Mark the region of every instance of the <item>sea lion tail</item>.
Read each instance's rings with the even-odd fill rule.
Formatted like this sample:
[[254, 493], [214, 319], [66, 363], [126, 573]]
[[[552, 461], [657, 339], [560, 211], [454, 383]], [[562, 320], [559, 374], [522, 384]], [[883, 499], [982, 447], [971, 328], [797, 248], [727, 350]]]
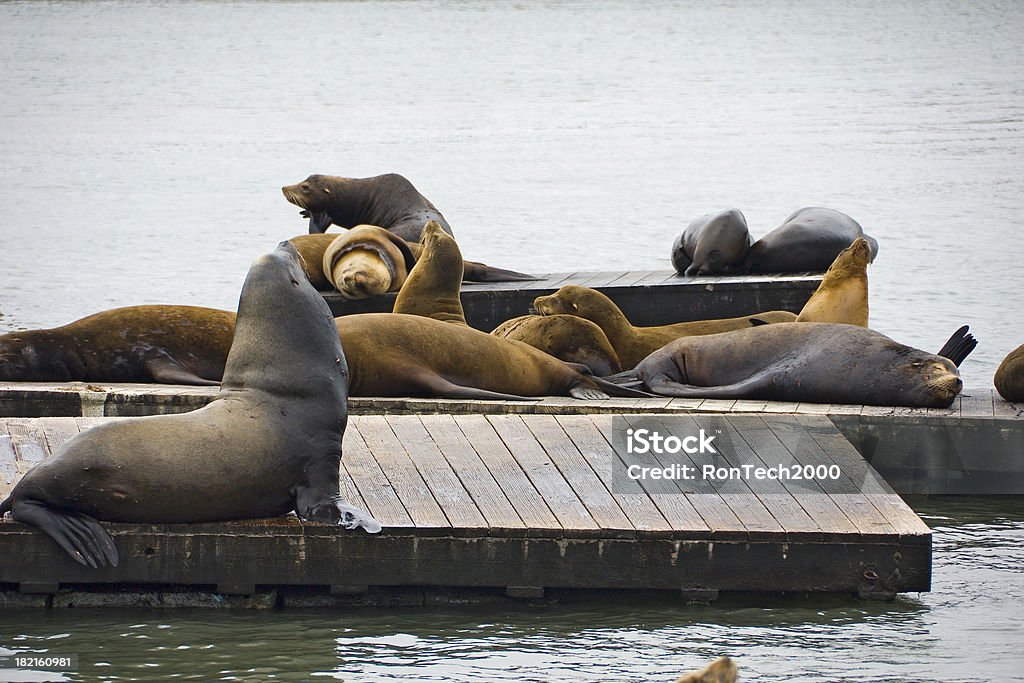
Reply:
[[109, 565], [116, 567], [119, 562], [119, 554], [108, 532], [93, 518], [83, 514], [65, 511], [58, 512], [36, 501], [28, 500], [19, 500], [9, 506], [16, 521], [35, 526], [50, 536], [74, 559], [82, 565], [96, 567]]
[[957, 330], [953, 334], [938, 352], [937, 355], [947, 358], [959, 367], [966, 358], [974, 349], [977, 345], [977, 340], [969, 332], [969, 325], [964, 325]]

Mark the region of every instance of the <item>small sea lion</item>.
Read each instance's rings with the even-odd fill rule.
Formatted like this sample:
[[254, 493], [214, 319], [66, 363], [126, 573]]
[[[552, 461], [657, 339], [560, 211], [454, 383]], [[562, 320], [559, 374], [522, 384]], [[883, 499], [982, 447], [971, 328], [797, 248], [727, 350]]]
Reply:
[[347, 371], [345, 357], [328, 306], [303, 276], [295, 248], [287, 242], [253, 262], [242, 289], [233, 341], [217, 399], [201, 409], [183, 414], [149, 416], [105, 423], [78, 434], [27, 473], [0, 506], [0, 515], [11, 511], [16, 521], [34, 525], [50, 535], [77, 562], [89, 566], [117, 565], [120, 557], [109, 534], [96, 520], [148, 523], [190, 523], [279, 516], [294, 510], [300, 518], [380, 531], [380, 524], [341, 500], [339, 482], [342, 438], [347, 419]]
[[878, 245], [875, 239], [864, 234], [862, 227], [851, 217], [836, 210], [819, 207], [806, 207], [798, 210], [788, 217], [782, 224], [754, 243], [749, 249], [744, 267], [748, 272], [765, 273], [821, 272], [826, 270], [840, 252], [861, 236], [867, 241], [870, 249], [869, 261], [873, 261], [878, 251]]
[[322, 257], [321, 266], [323, 274], [345, 298], [355, 300], [399, 290], [405, 282], [415, 260], [405, 241], [393, 234], [377, 226], [360, 225], [338, 236], [330, 242]]
[[13, 332], [0, 336], [0, 381], [15, 381], [156, 382], [170, 384], [215, 385], [219, 383], [231, 344], [235, 318], [235, 313], [210, 308], [168, 305], [144, 305], [110, 309], [56, 328]]
[[498, 337], [461, 325], [454, 325], [427, 317], [390, 313], [368, 313], [337, 317], [335, 321], [350, 367], [350, 396], [417, 396], [480, 399], [519, 400], [530, 397], [567, 395], [583, 399], [607, 399], [606, 390], [620, 396], [646, 396], [641, 392], [621, 393], [622, 388], [583, 374], [559, 360], [524, 343]]
[[350, 228], [360, 225], [372, 225], [379, 226], [406, 240], [414, 242], [419, 241], [424, 225], [431, 220], [438, 222], [445, 232], [453, 234], [451, 228], [441, 213], [405, 178], [398, 174], [391, 173], [369, 178], [351, 178], [314, 174], [298, 184], [283, 187], [282, 192], [288, 201], [303, 209], [302, 215], [309, 218], [309, 233], [322, 233], [332, 224], [344, 228]]
[[1009, 353], [1000, 364], [994, 376], [994, 385], [998, 392], [1006, 401], [1017, 403], [1024, 402], [1024, 344]]
[[818, 322], [851, 324], [868, 327], [868, 287], [867, 268], [870, 258], [870, 247], [868, 241], [860, 237], [838, 255], [827, 271], [818, 287], [804, 306], [797, 318], [797, 322]]
[[676, 683], [735, 683], [738, 679], [738, 669], [735, 663], [727, 656], [719, 657], [719, 658], [700, 671], [692, 672], [681, 676], [677, 678]]
[[584, 318], [572, 315], [553, 314], [544, 316], [530, 315], [514, 318], [503, 323], [492, 331], [493, 335], [526, 343], [565, 362], [585, 365], [594, 376], [606, 376], [622, 371], [618, 355], [602, 330], [594, 323]]
[[420, 242], [421, 250], [415, 264], [395, 300], [393, 312], [423, 316], [457, 324], [467, 325], [460, 297], [460, 293], [463, 276], [463, 259], [455, 239], [443, 231], [437, 221], [429, 221], [425, 227]]
[[607, 379], [629, 385], [638, 383], [656, 394], [666, 396], [940, 408], [949, 407], [963, 386], [956, 366], [950, 359], [902, 345], [883, 335], [861, 326], [827, 323], [804, 323], [791, 325], [769, 325], [717, 334], [677, 339], [644, 359], [636, 368]]
[[612, 300], [597, 290], [575, 285], [569, 285], [562, 288], [552, 295], [537, 297], [534, 302], [535, 311], [543, 315], [562, 314], [575, 315], [591, 321], [600, 327], [615, 350], [624, 369], [632, 368], [649, 354], [679, 337], [711, 334], [769, 323], [792, 322], [798, 317], [789, 311], [773, 311], [735, 318], [687, 322], [661, 326], [643, 327], [634, 327]]
[[677, 237], [672, 247], [671, 258], [674, 269], [680, 275], [690, 276], [727, 273], [742, 265], [753, 240], [750, 234], [745, 217], [739, 209], [730, 209], [711, 214], [706, 214], [690, 222], [686, 229]]

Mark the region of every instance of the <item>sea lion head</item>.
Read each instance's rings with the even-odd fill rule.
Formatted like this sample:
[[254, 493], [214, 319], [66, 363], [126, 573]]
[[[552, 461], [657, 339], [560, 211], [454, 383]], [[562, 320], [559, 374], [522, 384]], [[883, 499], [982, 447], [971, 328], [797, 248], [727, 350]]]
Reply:
[[739, 670], [735, 664], [727, 655], [719, 658], [700, 671], [689, 673], [677, 678], [676, 683], [736, 683]]
[[323, 233], [334, 222], [329, 210], [335, 199], [331, 187], [336, 184], [338, 180], [347, 180], [331, 176], [314, 174], [298, 184], [281, 187], [286, 200], [304, 210], [299, 214], [309, 219], [309, 233]]
[[910, 395], [910, 402], [905, 404], [941, 408], [950, 406], [963, 387], [957, 366], [949, 359], [919, 350], [896, 344], [896, 361], [886, 369], [880, 369], [880, 382], [888, 386], [903, 387]]
[[346, 299], [361, 299], [398, 290], [407, 278], [410, 258], [407, 245], [403, 250], [400, 239], [378, 226], [360, 225], [341, 235], [330, 244], [323, 256], [322, 268], [326, 277]]
[[864, 237], [858, 237], [850, 246], [841, 251], [826, 272], [824, 281], [830, 280], [830, 276], [843, 276], [859, 274], [864, 272], [872, 257], [870, 243]]
[[442, 259], [446, 262], [453, 261], [457, 258], [461, 263], [462, 259], [461, 252], [454, 238], [442, 228], [439, 222], [430, 219], [424, 226], [419, 242], [421, 248], [419, 260], [429, 260]]
[[685, 269], [685, 276], [716, 274], [727, 272], [743, 261], [750, 245], [750, 234], [744, 215], [737, 209], [728, 209], [720, 212], [711, 217], [701, 230], [701, 234], [697, 239], [691, 264]]
[[32, 344], [26, 340], [22, 334], [15, 333], [0, 336], [0, 381], [18, 381], [26, 376], [30, 370], [34, 370], [38, 367], [37, 355]]
[[551, 295], [538, 297], [534, 301], [534, 309], [541, 315], [567, 314], [585, 318], [599, 324], [611, 315], [621, 315], [613, 302], [606, 296], [600, 292], [586, 287], [575, 285], [566, 285]]

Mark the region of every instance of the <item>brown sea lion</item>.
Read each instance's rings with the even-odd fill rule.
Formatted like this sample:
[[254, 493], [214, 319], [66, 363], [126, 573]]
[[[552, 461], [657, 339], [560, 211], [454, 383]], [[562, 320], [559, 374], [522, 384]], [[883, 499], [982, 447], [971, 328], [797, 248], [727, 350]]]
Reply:
[[700, 671], [692, 672], [681, 676], [677, 678], [676, 683], [735, 683], [738, 679], [738, 667], [727, 655], [719, 658]]
[[679, 275], [691, 276], [726, 273], [737, 269], [742, 265], [753, 240], [742, 212], [737, 209], [730, 209], [711, 214], [706, 214], [692, 221], [674, 242], [671, 254], [673, 267]]
[[425, 227], [420, 242], [421, 250], [415, 264], [395, 300], [393, 312], [398, 313], [423, 316], [457, 324], [467, 325], [460, 297], [460, 292], [463, 275], [463, 259], [455, 239], [443, 231], [437, 221], [429, 221]]
[[310, 219], [309, 233], [323, 233], [331, 224], [348, 229], [363, 224], [379, 226], [411, 242], [419, 241], [424, 225], [431, 220], [438, 222], [445, 232], [453, 234], [449, 225], [441, 213], [405, 178], [398, 174], [391, 173], [369, 178], [350, 178], [314, 174], [298, 184], [283, 187], [282, 192], [287, 200], [303, 209], [302, 214]]
[[868, 327], [868, 287], [867, 268], [870, 258], [870, 245], [864, 238], [857, 238], [852, 245], [841, 251], [825, 274], [819, 286], [806, 303], [797, 318], [797, 322], [816, 322], [852, 324]]
[[342, 438], [347, 419], [347, 374], [345, 358], [331, 314], [324, 300], [304, 278], [296, 249], [287, 242], [253, 262], [242, 289], [235, 332], [218, 397], [204, 408], [188, 413], [134, 418], [102, 424], [77, 435], [26, 474], [0, 506], [0, 515], [11, 510], [16, 521], [35, 525], [55, 539], [78, 563], [94, 566], [119, 563], [112, 537], [96, 520], [148, 523], [190, 523], [279, 516], [294, 510], [301, 518], [379, 531], [381, 525], [341, 500], [339, 482]]
[[821, 207], [805, 207], [794, 212], [778, 227], [754, 243], [748, 251], [744, 266], [748, 272], [764, 273], [821, 272], [826, 270], [840, 252], [861, 236], [869, 242], [871, 262], [878, 253], [878, 244], [873, 238], [865, 235], [859, 223], [850, 216], [835, 210]]
[[578, 316], [556, 314], [545, 316], [530, 315], [514, 318], [503, 323], [492, 331], [492, 335], [526, 343], [563, 361], [584, 365], [596, 376], [605, 376], [622, 371], [618, 355], [602, 330], [594, 323]]
[[415, 261], [405, 241], [393, 234], [376, 226], [360, 225], [338, 236], [329, 244], [323, 255], [321, 267], [324, 274], [338, 292], [348, 299], [361, 299], [392, 291], [397, 291], [403, 286]]
[[[555, 358], [524, 343], [501, 338], [464, 326], [451, 324], [425, 317], [391, 313], [370, 313], [344, 316], [334, 319], [350, 366], [350, 396], [431, 396], [455, 398], [515, 400], [531, 397], [567, 395], [584, 399], [608, 398], [604, 391], [621, 392], [621, 388], [582, 374]], [[612, 395], [642, 396], [646, 394], [634, 392], [629, 394], [617, 393]]]
[[219, 383], [232, 341], [235, 313], [202, 307], [166, 305], [144, 305], [118, 308], [98, 313], [60, 327], [48, 329], [13, 332], [0, 336], [0, 381], [155, 382], [170, 384], [213, 385]]
[[1000, 364], [994, 376], [994, 385], [999, 393], [1006, 401], [1017, 403], [1024, 402], [1024, 344], [1009, 353]]
[[632, 368], [649, 354], [679, 337], [711, 334], [768, 323], [793, 322], [797, 316], [788, 311], [773, 311], [735, 318], [687, 322], [661, 326], [645, 327], [634, 327], [612, 300], [597, 290], [575, 285], [563, 287], [553, 295], [538, 297], [534, 302], [534, 307], [541, 315], [564, 314], [575, 315], [591, 321], [600, 327], [617, 353], [624, 369]]
[[825, 323], [805, 323], [793, 325], [768, 325], [717, 334], [679, 338], [647, 357], [634, 369], [608, 379], [630, 385], [637, 383], [656, 394], [666, 396], [942, 408], [950, 406], [963, 386], [956, 366], [950, 359], [905, 346], [869, 329], [852, 325]]

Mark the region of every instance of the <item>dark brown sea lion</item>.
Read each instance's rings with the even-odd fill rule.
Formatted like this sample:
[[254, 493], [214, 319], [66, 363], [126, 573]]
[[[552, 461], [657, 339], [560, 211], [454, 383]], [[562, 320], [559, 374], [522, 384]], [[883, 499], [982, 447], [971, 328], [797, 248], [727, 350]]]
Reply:
[[516, 400], [529, 397], [566, 395], [586, 399], [608, 398], [602, 389], [621, 396], [642, 396], [646, 394], [634, 392], [623, 395], [620, 388], [593, 377], [583, 375], [561, 361], [526, 344], [498, 337], [467, 327], [420, 316], [390, 313], [372, 313], [343, 316], [334, 319], [350, 366], [350, 396], [421, 396], [457, 398]]
[[833, 209], [818, 207], [805, 207], [793, 213], [778, 227], [754, 243], [749, 249], [744, 268], [751, 273], [821, 272], [827, 269], [839, 253], [860, 237], [867, 239], [870, 249], [869, 261], [873, 261], [878, 251], [878, 243], [872, 238], [865, 235], [859, 223], [849, 216]]
[[0, 506], [0, 515], [12, 510], [15, 520], [39, 527], [57, 541], [76, 561], [93, 566], [118, 563], [118, 553], [108, 533], [97, 521], [160, 523], [189, 523], [278, 516], [294, 510], [302, 518], [377, 531], [381, 527], [371, 518], [341, 501], [339, 486], [341, 443], [347, 419], [347, 372], [345, 358], [328, 306], [303, 276], [296, 249], [283, 242], [277, 250], [254, 261], [242, 289], [234, 338], [218, 398], [204, 408], [189, 413], [136, 418], [102, 424], [70, 439], [52, 456], [29, 471]]
[[344, 228], [367, 224], [379, 226], [409, 241], [417, 242], [427, 221], [437, 221], [445, 232], [453, 234], [449, 225], [441, 213], [405, 178], [399, 174], [391, 173], [369, 178], [350, 178], [314, 174], [299, 183], [281, 188], [287, 200], [303, 209], [303, 215], [310, 219], [309, 233], [322, 233], [332, 224]]
[[444, 231], [436, 221], [429, 221], [425, 227], [420, 242], [421, 251], [414, 266], [396, 298], [393, 309], [394, 313], [417, 315], [457, 324], [467, 325], [460, 297], [460, 293], [463, 276], [463, 259], [455, 239]]
[[700, 671], [693, 672], [684, 675], [677, 678], [676, 683], [735, 683], [738, 679], [738, 667], [727, 655], [719, 658]]
[[591, 321], [600, 327], [617, 353], [624, 369], [632, 368], [648, 355], [671, 341], [684, 336], [703, 335], [750, 327], [765, 323], [793, 322], [797, 316], [788, 311], [772, 311], [743, 317], [679, 323], [671, 325], [647, 327], [634, 327], [612, 300], [599, 291], [576, 285], [563, 286], [553, 295], [538, 297], [534, 302], [534, 308], [542, 315], [562, 314], [575, 315]]
[[530, 315], [514, 318], [503, 323], [492, 331], [492, 335], [525, 343], [566, 362], [585, 365], [594, 376], [605, 376], [620, 372], [621, 366], [618, 355], [602, 330], [594, 323], [578, 316], [556, 314], [544, 316]]
[[214, 385], [219, 383], [231, 343], [235, 318], [232, 312], [191, 306], [146, 305], [118, 308], [98, 313], [57, 328], [15, 332], [0, 336], [0, 381], [158, 382], [172, 384]]
[[1009, 353], [1000, 364], [994, 376], [994, 385], [999, 393], [1006, 401], [1015, 403], [1024, 402], [1024, 344]]
[[738, 269], [742, 264], [753, 241], [744, 216], [738, 209], [730, 209], [711, 214], [706, 214], [692, 221], [674, 242], [671, 255], [672, 264], [678, 274], [689, 276], [725, 273]]
[[644, 359], [635, 369], [608, 379], [628, 384], [637, 381], [652, 392], [666, 396], [917, 407], [948, 407], [963, 387], [956, 365], [949, 359], [902, 345], [879, 333], [859, 326], [825, 323], [804, 323], [789, 325], [768, 325], [718, 334], [677, 339]]
[[870, 244], [863, 238], [857, 238], [852, 245], [841, 252], [826, 272], [819, 286], [806, 303], [797, 318], [797, 322], [818, 322], [851, 324], [868, 327], [868, 289], [867, 266], [870, 259]]

